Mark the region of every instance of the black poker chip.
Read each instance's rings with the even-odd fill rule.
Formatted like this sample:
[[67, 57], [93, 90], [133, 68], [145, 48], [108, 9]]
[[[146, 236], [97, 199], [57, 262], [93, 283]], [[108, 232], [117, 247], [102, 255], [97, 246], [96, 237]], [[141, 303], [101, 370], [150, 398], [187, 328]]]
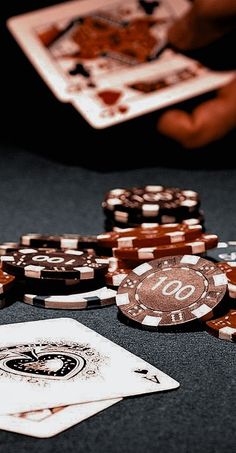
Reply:
[[28, 233], [21, 236], [20, 240], [22, 245], [25, 247], [30, 247], [37, 248], [41, 247], [45, 248], [46, 247], [50, 248], [50, 247], [62, 250], [68, 249], [72, 250], [89, 249], [95, 249], [97, 244], [96, 236], [88, 235], [69, 234], [57, 235], [53, 235], [33, 233]]
[[207, 259], [209, 259], [216, 262], [223, 262], [221, 261], [230, 262], [236, 262], [236, 241], [219, 241], [217, 247], [207, 252]]
[[147, 185], [149, 186], [142, 187], [124, 188], [126, 189], [119, 188], [110, 190], [106, 195], [101, 207], [106, 211], [114, 212], [123, 212], [136, 217], [147, 218], [157, 217], [163, 215], [180, 215], [189, 214], [197, 210], [200, 205], [200, 198], [198, 193], [192, 190], [186, 190], [175, 188], [166, 187], [159, 185]]
[[105, 273], [108, 268], [108, 260], [92, 255], [90, 255], [82, 251], [73, 250], [69, 250], [57, 252], [39, 251], [36, 249], [21, 249], [16, 252], [1, 257], [2, 269], [10, 274], [17, 276], [35, 278], [63, 278], [70, 279], [77, 278], [80, 280], [91, 280]]
[[55, 309], [71, 309], [69, 310], [87, 309], [103, 307], [115, 304], [116, 291], [112, 289], [106, 287], [102, 287], [93, 291], [91, 290], [85, 293], [72, 294], [68, 295], [47, 295], [45, 296], [33, 294], [24, 294], [23, 301], [27, 304], [35, 306], [42, 308]]

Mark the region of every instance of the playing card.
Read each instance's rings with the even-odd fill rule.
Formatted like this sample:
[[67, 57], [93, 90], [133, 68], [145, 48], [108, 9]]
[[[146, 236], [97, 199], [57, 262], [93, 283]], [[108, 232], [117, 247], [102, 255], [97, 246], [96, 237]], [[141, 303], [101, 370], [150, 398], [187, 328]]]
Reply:
[[131, 0], [125, 3], [121, 0], [80, 0], [54, 6], [13, 18], [8, 21], [8, 27], [30, 60], [59, 100], [70, 102], [94, 128], [104, 128], [159, 109], [214, 89], [225, 83], [233, 77], [232, 72], [219, 73], [208, 70], [193, 60], [169, 50], [160, 53], [167, 40], [167, 31], [170, 24], [187, 10], [190, 3], [186, 0]]
[[[169, 0], [154, 1], [144, 0], [130, 0], [127, 6], [120, 0], [91, 0], [83, 1], [79, 0], [65, 3], [12, 18], [8, 22], [8, 26], [17, 41], [32, 63], [57, 97], [63, 101], [70, 100], [72, 93], [96, 87], [97, 79], [109, 77], [112, 73], [141, 64], [154, 58], [165, 41], [167, 28], [177, 15], [182, 13], [187, 4], [186, 0], [175, 0], [174, 4]], [[146, 33], [146, 40], [142, 39]]]
[[70, 318], [48, 320], [6, 325], [0, 327], [0, 391], [1, 398], [0, 413], [28, 412], [33, 410], [109, 399], [120, 398], [125, 396], [162, 391], [177, 388], [180, 384], [156, 368], [85, 326]]
[[10, 415], [0, 415], [0, 429], [36, 437], [44, 438], [53, 436], [79, 423], [105, 409], [122, 400], [120, 399], [112, 399], [110, 400], [98, 401], [91, 403], [86, 403], [74, 405], [43, 409], [35, 411], [29, 412], [18, 413]]

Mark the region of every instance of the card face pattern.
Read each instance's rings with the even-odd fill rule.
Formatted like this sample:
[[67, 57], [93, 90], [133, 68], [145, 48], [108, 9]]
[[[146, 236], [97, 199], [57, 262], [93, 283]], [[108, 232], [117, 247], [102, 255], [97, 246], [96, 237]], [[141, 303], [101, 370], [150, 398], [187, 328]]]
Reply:
[[122, 400], [120, 399], [111, 399], [109, 400], [99, 401], [88, 403], [44, 409], [27, 412], [18, 413], [10, 415], [0, 415], [0, 429], [10, 431], [35, 437], [44, 438], [51, 437], [77, 424]]
[[119, 398], [127, 396], [173, 389], [178, 387], [179, 383], [156, 368], [76, 321], [69, 318], [56, 319], [0, 326], [0, 387], [1, 399], [0, 414], [24, 412], [40, 409]]
[[160, 51], [166, 44], [168, 28], [175, 19], [187, 10], [189, 3], [185, 0], [164, 0], [150, 2], [145, 0], [130, 0], [128, 5], [120, 0], [79, 0], [47, 8], [10, 19], [8, 23], [8, 27], [30, 60], [53, 92], [61, 101], [70, 102], [94, 128], [104, 128], [161, 108], [216, 88], [232, 78], [232, 73], [217, 73], [208, 70], [195, 61], [169, 50], [165, 50], [159, 55]]

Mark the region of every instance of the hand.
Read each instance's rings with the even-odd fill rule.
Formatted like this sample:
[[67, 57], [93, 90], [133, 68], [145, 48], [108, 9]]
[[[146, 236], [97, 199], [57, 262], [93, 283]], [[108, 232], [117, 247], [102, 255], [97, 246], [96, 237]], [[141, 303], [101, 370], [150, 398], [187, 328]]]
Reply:
[[[229, 132], [236, 127], [236, 79], [231, 82], [219, 90], [215, 98], [201, 104], [190, 114], [178, 109], [172, 109], [168, 110], [159, 117], [157, 125], [158, 131], [181, 143], [185, 148], [196, 148], [204, 146], [223, 137]], [[236, 4], [235, 0], [225, 0], [223, 2], [216, 0], [195, 0], [194, 4], [187, 14], [173, 25], [169, 31], [169, 41], [175, 47], [181, 50], [187, 50], [196, 49], [209, 44], [234, 28], [236, 24]]]

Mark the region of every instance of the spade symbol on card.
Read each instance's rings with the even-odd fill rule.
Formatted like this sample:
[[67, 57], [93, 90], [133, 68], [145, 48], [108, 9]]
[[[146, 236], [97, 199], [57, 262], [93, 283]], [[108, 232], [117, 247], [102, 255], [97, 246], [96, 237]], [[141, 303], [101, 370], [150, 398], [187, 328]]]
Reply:
[[80, 372], [85, 367], [85, 361], [83, 357], [69, 352], [61, 352], [57, 350], [52, 351], [51, 347], [49, 351], [43, 350], [38, 350], [34, 348], [25, 352], [13, 357], [8, 357], [0, 361], [0, 368], [6, 372], [29, 377], [49, 379], [60, 380], [70, 379]]
[[77, 63], [69, 72], [70, 75], [72, 76], [81, 75], [86, 78], [89, 78], [90, 76], [90, 72], [86, 69], [84, 65], [80, 63]]
[[156, 375], [151, 375], [149, 371], [146, 369], [137, 369], [139, 370], [135, 370], [134, 372], [139, 374], [142, 375], [143, 378], [148, 380], [157, 384], [160, 384], [160, 382]]

